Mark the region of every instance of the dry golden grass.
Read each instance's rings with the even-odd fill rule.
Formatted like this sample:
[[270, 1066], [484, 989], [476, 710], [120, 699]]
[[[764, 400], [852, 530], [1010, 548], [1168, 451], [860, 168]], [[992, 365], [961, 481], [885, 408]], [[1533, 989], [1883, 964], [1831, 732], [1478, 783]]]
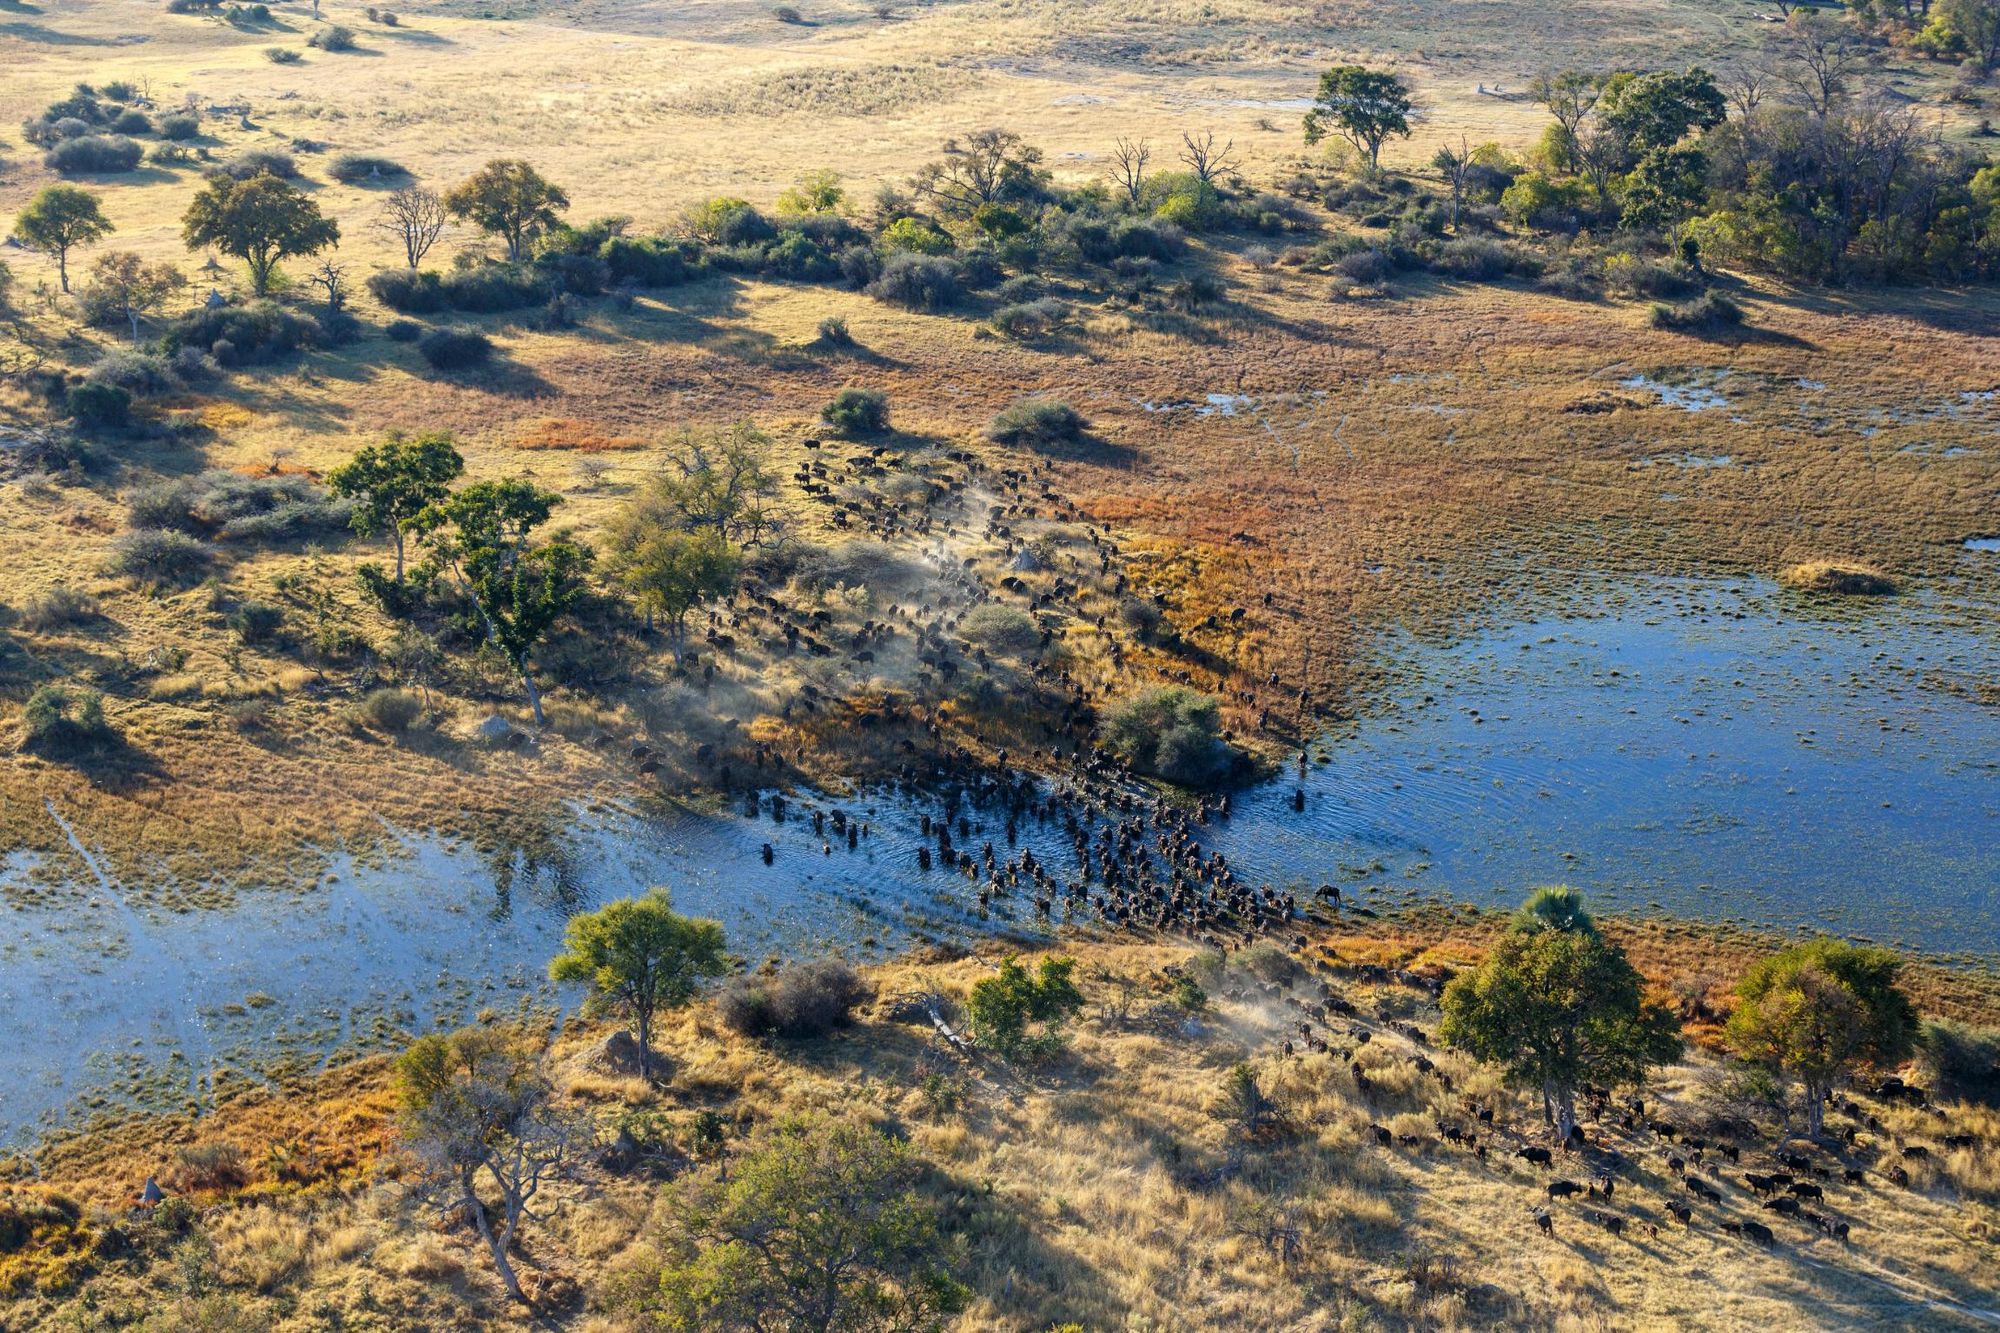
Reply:
[[[1428, 1051], [1454, 1089], [1415, 1069], [1416, 1049], [1388, 1023], [1435, 1024], [1435, 1009], [1415, 991], [1336, 981], [1377, 1036], [1356, 1054], [1373, 1087], [1364, 1095], [1337, 1059], [1279, 1053], [1300, 1014], [1287, 995], [1315, 996], [1304, 970], [1294, 987], [1273, 966], [1234, 967], [1211, 982], [1212, 1005], [1194, 1036], [1152, 1016], [1184, 947], [1079, 941], [1079, 978], [1090, 1004], [1069, 1054], [1038, 1075], [956, 1062], [919, 1027], [887, 1016], [899, 996], [932, 992], [961, 999], [992, 960], [907, 961], [871, 969], [882, 997], [857, 1027], [826, 1041], [765, 1046], [724, 1036], [704, 1005], [674, 1017], [659, 1036], [671, 1074], [660, 1087], [586, 1073], [577, 1059], [601, 1033], [571, 1031], [553, 1059], [567, 1092], [606, 1120], [630, 1104], [682, 1119], [701, 1107], [721, 1111], [744, 1134], [780, 1115], [811, 1108], [898, 1124], [951, 1182], [946, 1214], [971, 1243], [964, 1277], [980, 1294], [958, 1327], [1035, 1331], [1072, 1320], [1086, 1327], [1418, 1328], [1697, 1326], [1718, 1329], [1953, 1322], [1947, 1303], [1990, 1304], [1989, 1248], [2000, 1231], [2000, 1115], [1947, 1105], [1944, 1119], [1868, 1102], [1884, 1128], [1863, 1133], [1867, 1184], [1829, 1183], [1824, 1209], [1855, 1227], [1846, 1247], [1778, 1218], [1779, 1245], [1765, 1251], [1721, 1234], [1718, 1216], [1764, 1217], [1739, 1187], [1686, 1231], [1664, 1209], [1681, 1196], [1665, 1166], [1669, 1145], [1608, 1122], [1589, 1126], [1593, 1141], [1628, 1153], [1615, 1201], [1555, 1205], [1556, 1238], [1538, 1237], [1530, 1221], [1548, 1177], [1509, 1157], [1514, 1144], [1542, 1137], [1532, 1102], [1451, 1052]], [[205, 1221], [223, 1291], [287, 1330], [371, 1299], [403, 1315], [479, 1327], [527, 1326], [500, 1298], [472, 1236], [433, 1229], [396, 1182], [394, 1153], [291, 1185], [264, 1177]], [[590, 1298], [557, 1314], [562, 1326], [610, 1331], [644, 1326], [605, 1298], [653, 1262], [659, 1185], [593, 1171], [529, 1237], [522, 1258], [542, 1281], [578, 1281]], [[374, 1063], [300, 1097], [248, 1101], [216, 1117], [233, 1138], [277, 1137], [312, 1125], [319, 1136], [380, 1143], [383, 1065]], [[105, 1187], [135, 1183], [176, 1129], [156, 1121], [129, 1126], [112, 1158], [69, 1144], [45, 1158], [46, 1187], [110, 1199]], [[1213, 1114], [1226, 1071], [1246, 1060], [1284, 1111], [1285, 1129], [1252, 1141]], [[1692, 1125], [1715, 1108], [1716, 1060], [1699, 1052], [1648, 1089], [1650, 1114]], [[165, 1269], [95, 1263], [83, 1292], [112, 1309], [134, 1294], [172, 1302], [180, 1290]], [[1498, 1109], [1486, 1163], [1437, 1140], [1434, 1119], [1466, 1120], [1466, 1096]], [[1462, 957], [1466, 946], [1418, 932], [1329, 940], [1345, 958], [1406, 959], [1423, 944]], [[1973, 1133], [1977, 1144], [1915, 1164], [1907, 1190], [1885, 1180], [1897, 1144], [1937, 1141], [1945, 1131]], [[916, 1085], [924, 1070], [946, 1070], [965, 1093], [959, 1110], [936, 1115]], [[1601, 1206], [1629, 1219], [1622, 1239], [1593, 1226], [1587, 1212]], [[1375, 1147], [1369, 1125], [1422, 1139], [1418, 1146]], [[60, 1297], [31, 1298], [30, 1309], [52, 1314]], [[1758, 1170], [1763, 1150], [1746, 1146], [1743, 1169]]]

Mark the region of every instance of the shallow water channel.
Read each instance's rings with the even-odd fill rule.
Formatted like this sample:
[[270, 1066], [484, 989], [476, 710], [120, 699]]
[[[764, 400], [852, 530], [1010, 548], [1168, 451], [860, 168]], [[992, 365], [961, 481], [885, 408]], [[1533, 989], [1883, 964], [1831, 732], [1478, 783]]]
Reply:
[[[1826, 604], [1761, 584], [1657, 581], [1577, 595], [1564, 615], [1515, 619], [1444, 644], [1392, 635], [1382, 646], [1392, 682], [1359, 722], [1314, 748], [1302, 782], [1295, 768], [1240, 798], [1210, 839], [1253, 882], [1344, 885], [1350, 901], [1381, 908], [1436, 896], [1506, 905], [1527, 885], [1560, 880], [1585, 887], [1600, 906], [1781, 929], [1817, 928], [1973, 958], [2000, 956], [2000, 707], [1978, 700], [2000, 677], [1988, 577], [1882, 602]], [[940, 803], [879, 792], [792, 800], [782, 823], [769, 814], [633, 803], [579, 810], [557, 853], [531, 861], [418, 838], [363, 865], [342, 857], [311, 887], [244, 893], [232, 908], [161, 919], [133, 909], [92, 858], [85, 906], [31, 909], [0, 893], [0, 1003], [11, 1032], [0, 1048], [0, 1143], [25, 1141], [63, 1116], [118, 1105], [199, 1106], [232, 1084], [396, 1044], [412, 1031], [555, 996], [541, 974], [569, 911], [657, 883], [673, 886], [681, 908], [723, 918], [735, 950], [749, 958], [833, 948], [864, 958], [918, 939], [1035, 927], [1025, 902], [982, 918], [963, 875], [918, 868], [919, 817]], [[1024, 823], [1018, 837], [1060, 874], [1073, 865], [1059, 826]], [[816, 805], [869, 821], [856, 849], [813, 830]], [[972, 811], [960, 846], [1005, 845], [1000, 816]], [[33, 867], [0, 860], [0, 883]]]

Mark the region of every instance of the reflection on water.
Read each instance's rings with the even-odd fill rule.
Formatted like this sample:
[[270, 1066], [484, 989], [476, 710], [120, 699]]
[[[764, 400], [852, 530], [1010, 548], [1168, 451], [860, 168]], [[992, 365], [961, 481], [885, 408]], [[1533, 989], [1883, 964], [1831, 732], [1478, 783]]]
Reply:
[[[1305, 776], [1305, 812], [1293, 811], [1294, 773], [1244, 796], [1211, 839], [1249, 881], [1360, 886], [1349, 900], [1388, 906], [1420, 894], [1510, 903], [1526, 884], [1560, 879], [1586, 887], [1604, 906], [1786, 928], [1803, 925], [1975, 956], [2000, 954], [2000, 710], [1976, 701], [2000, 668], [1988, 616], [1942, 592], [1829, 613], [1772, 587], [1659, 582], [1578, 599], [1570, 616], [1521, 623], [1447, 646], [1391, 641], [1397, 683], [1352, 733], [1329, 738]], [[884, 792], [817, 803], [868, 822], [855, 847], [812, 825], [813, 800], [788, 801], [786, 818], [646, 804], [580, 812], [569, 830], [479, 852], [416, 837], [369, 865], [344, 860], [312, 887], [244, 894], [232, 909], [158, 919], [131, 910], [108, 880], [63, 909], [25, 908], [0, 893], [0, 1002], [18, 1036], [0, 1047], [0, 1142], [22, 1136], [86, 1095], [113, 1104], [196, 1105], [232, 1085], [378, 1048], [486, 1008], [557, 999], [542, 973], [569, 912], [658, 883], [673, 886], [681, 908], [724, 920], [734, 949], [749, 958], [837, 949], [859, 956], [942, 935], [1036, 927], [1020, 899], [982, 918], [964, 876], [918, 866], [921, 814], [942, 814], [941, 799]], [[1017, 837], [1060, 875], [1073, 865], [1059, 825], [1024, 822]], [[972, 810], [960, 847], [1007, 849], [1002, 816]], [[33, 869], [18, 858], [0, 864], [0, 885]]]

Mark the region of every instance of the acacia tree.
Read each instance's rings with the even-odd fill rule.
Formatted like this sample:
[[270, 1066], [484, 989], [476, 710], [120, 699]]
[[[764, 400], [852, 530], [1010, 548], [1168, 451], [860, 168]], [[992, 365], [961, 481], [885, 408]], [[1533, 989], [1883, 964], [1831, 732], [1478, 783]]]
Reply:
[[1620, 950], [1601, 936], [1574, 889], [1544, 888], [1532, 895], [1482, 965], [1450, 983], [1443, 997], [1442, 1041], [1502, 1066], [1511, 1082], [1541, 1090], [1545, 1117], [1566, 1140], [1575, 1128], [1575, 1092], [1585, 1082], [1614, 1086], [1640, 1082], [1649, 1068], [1677, 1058], [1682, 1048], [1677, 1017], [1644, 998], [1642, 979]]
[[1309, 145], [1318, 143], [1329, 133], [1337, 134], [1365, 156], [1371, 170], [1379, 167], [1380, 146], [1391, 136], [1410, 137], [1410, 117], [1415, 108], [1410, 91], [1398, 75], [1352, 64], [1329, 68], [1322, 76], [1314, 104], [1305, 117], [1305, 139]]
[[349, 525], [364, 538], [387, 532], [393, 543], [396, 559], [395, 582], [404, 582], [406, 537], [410, 526], [427, 508], [446, 499], [450, 484], [463, 472], [463, 461], [449, 432], [433, 431], [410, 437], [394, 431], [379, 444], [364, 446], [353, 458], [327, 475], [331, 492], [354, 501]]
[[1887, 1065], [1908, 1056], [1918, 1028], [1917, 1011], [1897, 984], [1902, 962], [1891, 951], [1823, 938], [1788, 949], [1753, 966], [1736, 988], [1738, 1003], [1727, 1022], [1727, 1035], [1738, 1055], [1779, 1075], [1797, 1078], [1803, 1086], [1808, 1135], [1817, 1138], [1823, 1133], [1825, 1105], [1833, 1087], [1863, 1061]]
[[249, 267], [255, 294], [266, 295], [278, 265], [284, 258], [312, 255], [338, 245], [340, 234], [337, 223], [324, 217], [314, 201], [282, 179], [263, 171], [243, 181], [220, 174], [195, 196], [183, 217], [183, 239], [190, 250], [208, 246], [243, 259]]
[[519, 1034], [471, 1027], [418, 1039], [396, 1062], [395, 1081], [403, 1143], [419, 1169], [420, 1187], [445, 1213], [469, 1216], [486, 1245], [505, 1288], [515, 1300], [527, 1303], [508, 1253], [524, 1220], [540, 1220], [534, 1202], [543, 1187], [567, 1169], [578, 1137], [578, 1125], [557, 1110], [536, 1048]]
[[537, 726], [546, 721], [531, 664], [532, 653], [548, 632], [583, 594], [582, 575], [591, 562], [591, 550], [564, 532], [538, 544], [532, 536], [563, 498], [522, 480], [479, 481], [426, 508], [409, 524], [428, 544], [435, 569], [450, 572], [474, 606], [486, 630], [489, 643], [501, 653], [520, 676]]
[[141, 319], [160, 308], [168, 298], [184, 286], [186, 280], [179, 270], [166, 263], [149, 263], [133, 252], [113, 252], [98, 257], [91, 266], [88, 302], [106, 314], [116, 314], [128, 322], [133, 343], [139, 340]]
[[614, 523], [607, 560], [617, 580], [645, 614], [649, 630], [658, 616], [668, 622], [677, 658], [685, 642], [686, 618], [698, 605], [733, 591], [741, 566], [741, 554], [714, 531], [694, 532], [658, 526], [643, 526], [630, 521]]
[[977, 130], [961, 138], [948, 139], [941, 148], [941, 157], [920, 168], [912, 184], [916, 194], [933, 200], [948, 213], [967, 217], [983, 205], [1001, 202], [1032, 193], [1044, 179], [1041, 150], [1026, 144], [1018, 134], [1001, 128]]
[[495, 159], [444, 195], [443, 204], [449, 215], [471, 222], [482, 230], [502, 237], [510, 262], [523, 259], [529, 240], [558, 224], [558, 213], [570, 205], [564, 190], [543, 178], [528, 162], [518, 159]]
[[440, 237], [446, 224], [447, 215], [443, 198], [435, 190], [413, 184], [399, 188], [384, 199], [376, 225], [378, 229], [391, 235], [402, 248], [408, 267], [414, 270]]
[[70, 289], [67, 274], [67, 258], [71, 249], [100, 239], [116, 229], [104, 216], [95, 196], [78, 187], [58, 184], [46, 186], [33, 197], [16, 218], [12, 234], [25, 247], [49, 256], [58, 267], [60, 290], [66, 294]]
[[723, 929], [718, 922], [676, 914], [668, 891], [657, 887], [641, 898], [615, 901], [596, 911], [577, 914], [567, 923], [564, 949], [548, 966], [552, 981], [588, 983], [595, 1005], [629, 1010], [636, 1025], [641, 1077], [651, 1078], [651, 1030], [656, 1012], [688, 1004], [702, 980], [722, 976], [727, 969]]
[[960, 1256], [942, 1230], [938, 1210], [923, 1189], [925, 1168], [908, 1144], [859, 1122], [816, 1117], [782, 1120], [726, 1179], [702, 1175], [690, 1179], [673, 1198], [672, 1219], [660, 1245], [667, 1258], [656, 1291], [643, 1301], [667, 1328], [677, 1330], [921, 1330], [938, 1328], [966, 1306], [971, 1292], [951, 1274]]

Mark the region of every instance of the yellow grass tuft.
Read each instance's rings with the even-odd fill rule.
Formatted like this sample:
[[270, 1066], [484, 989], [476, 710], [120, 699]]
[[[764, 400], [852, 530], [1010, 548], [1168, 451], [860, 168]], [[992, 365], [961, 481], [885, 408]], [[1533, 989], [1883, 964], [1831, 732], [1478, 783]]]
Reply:
[[1855, 562], [1822, 559], [1802, 562], [1789, 566], [1781, 572], [1780, 581], [1787, 586], [1804, 591], [1856, 596], [1891, 596], [1899, 589], [1894, 579], [1876, 568]]

